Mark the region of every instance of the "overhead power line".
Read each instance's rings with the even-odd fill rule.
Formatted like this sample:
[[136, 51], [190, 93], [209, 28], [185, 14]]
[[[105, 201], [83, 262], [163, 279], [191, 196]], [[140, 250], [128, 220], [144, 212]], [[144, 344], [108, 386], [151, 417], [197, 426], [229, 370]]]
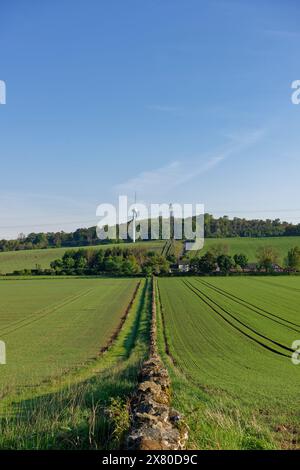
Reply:
[[[46, 223], [25, 224], [11, 225], [0, 225], [0, 229], [21, 229], [25, 228], [46, 227], [54, 227], [60, 225], [78, 225], [91, 224], [92, 226], [97, 224], [97, 219], [88, 219], [90, 220], [63, 221], [61, 220], [56, 222]], [[300, 214], [300, 209], [269, 209], [247, 210], [219, 210], [207, 209], [204, 211], [208, 213], [228, 215], [229, 214], [236, 214], [271, 213], [295, 213], [299, 212]], [[298, 219], [299, 217], [295, 217]]]
[[0, 229], [9, 229], [13, 228], [20, 229], [24, 228], [45, 227], [61, 225], [84, 224], [90, 224], [96, 225], [96, 222], [94, 218], [93, 220], [85, 221], [68, 221], [70, 222], [63, 221], [59, 221], [55, 223], [44, 223], [28, 224], [16, 225], [0, 226]]

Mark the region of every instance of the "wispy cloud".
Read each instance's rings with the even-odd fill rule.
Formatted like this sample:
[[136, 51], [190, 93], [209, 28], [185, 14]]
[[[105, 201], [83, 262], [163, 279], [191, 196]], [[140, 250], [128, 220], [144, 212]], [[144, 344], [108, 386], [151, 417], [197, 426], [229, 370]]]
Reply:
[[180, 161], [173, 161], [166, 165], [156, 169], [142, 172], [134, 177], [115, 186], [115, 191], [119, 194], [133, 194], [136, 190], [141, 198], [149, 201], [168, 193], [183, 184], [190, 182], [200, 175], [212, 170], [233, 155], [239, 152], [258, 141], [263, 136], [263, 131], [259, 130], [242, 134], [234, 134], [230, 135], [230, 143], [222, 149], [208, 155], [197, 158], [191, 158]]

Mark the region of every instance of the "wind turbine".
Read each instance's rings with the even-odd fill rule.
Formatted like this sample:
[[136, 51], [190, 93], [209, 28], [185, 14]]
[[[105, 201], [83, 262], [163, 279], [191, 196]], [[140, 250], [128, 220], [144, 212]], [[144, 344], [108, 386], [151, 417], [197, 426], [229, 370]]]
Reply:
[[[136, 218], [138, 217], [138, 213], [135, 206], [134, 206], [132, 210], [132, 215], [133, 233], [132, 240], [134, 244], [136, 241]], [[134, 204], [136, 204], [136, 191], [135, 194], [135, 199]]]
[[170, 232], [170, 238], [171, 240], [174, 239], [175, 231], [174, 214], [173, 204], [171, 202], [169, 205], [169, 214]]

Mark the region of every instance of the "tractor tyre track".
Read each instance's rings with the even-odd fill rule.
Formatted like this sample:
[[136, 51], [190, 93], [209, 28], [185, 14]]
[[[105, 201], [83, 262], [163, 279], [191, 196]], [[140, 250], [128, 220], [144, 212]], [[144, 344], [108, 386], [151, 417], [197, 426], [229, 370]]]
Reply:
[[257, 332], [252, 328], [248, 326], [232, 315], [232, 314], [222, 307], [216, 302], [211, 299], [205, 294], [191, 284], [187, 281], [183, 281], [187, 288], [200, 298], [208, 307], [216, 313], [235, 329], [248, 338], [266, 349], [276, 354], [286, 357], [290, 358], [290, 355], [285, 354], [277, 350], [255, 338], [245, 331], [244, 331], [227, 318], [209, 303], [209, 302], [213, 303], [217, 307], [236, 321], [251, 331], [258, 336], [271, 342], [281, 348], [291, 352], [295, 352], [292, 349], [285, 346]]
[[[300, 326], [282, 318], [263, 309], [249, 302], [238, 297], [231, 293], [213, 285], [208, 282], [201, 279], [197, 279], [196, 281], [218, 293], [243, 306], [247, 308], [257, 314], [264, 317], [293, 331], [300, 333], [300, 330], [286, 324], [282, 322], [285, 322], [295, 325]], [[277, 318], [271, 318], [275, 316]], [[260, 312], [256, 310], [261, 310]]]
[[[7, 336], [14, 332], [24, 328], [42, 319], [48, 315], [62, 308], [75, 302], [79, 299], [88, 295], [93, 291], [93, 287], [85, 291], [68, 298], [66, 301], [66, 299], [59, 304], [56, 304], [53, 308], [45, 310], [45, 309], [39, 311], [32, 314], [24, 319], [18, 320], [17, 323], [12, 324], [5, 327], [10, 330], [8, 331], [1, 330], [1, 335]], [[30, 321], [26, 321], [33, 316], [34, 317]], [[44, 312], [43, 314], [39, 314], [40, 311]], [[39, 316], [36, 318], [37, 314]]]

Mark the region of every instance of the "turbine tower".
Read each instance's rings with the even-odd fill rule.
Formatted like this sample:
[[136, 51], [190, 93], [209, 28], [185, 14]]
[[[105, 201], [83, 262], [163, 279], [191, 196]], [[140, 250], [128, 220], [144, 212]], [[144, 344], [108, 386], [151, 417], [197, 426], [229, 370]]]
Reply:
[[174, 211], [172, 203], [170, 203], [169, 206], [169, 212], [170, 216], [169, 220], [170, 226], [170, 239], [173, 240], [175, 235], [175, 228], [174, 215]]
[[[138, 213], [135, 206], [134, 206], [132, 210], [132, 215], [133, 233], [132, 240], [134, 244], [136, 241], [136, 219], [138, 215]], [[136, 191], [135, 194], [135, 200], [134, 204], [136, 204]]]

